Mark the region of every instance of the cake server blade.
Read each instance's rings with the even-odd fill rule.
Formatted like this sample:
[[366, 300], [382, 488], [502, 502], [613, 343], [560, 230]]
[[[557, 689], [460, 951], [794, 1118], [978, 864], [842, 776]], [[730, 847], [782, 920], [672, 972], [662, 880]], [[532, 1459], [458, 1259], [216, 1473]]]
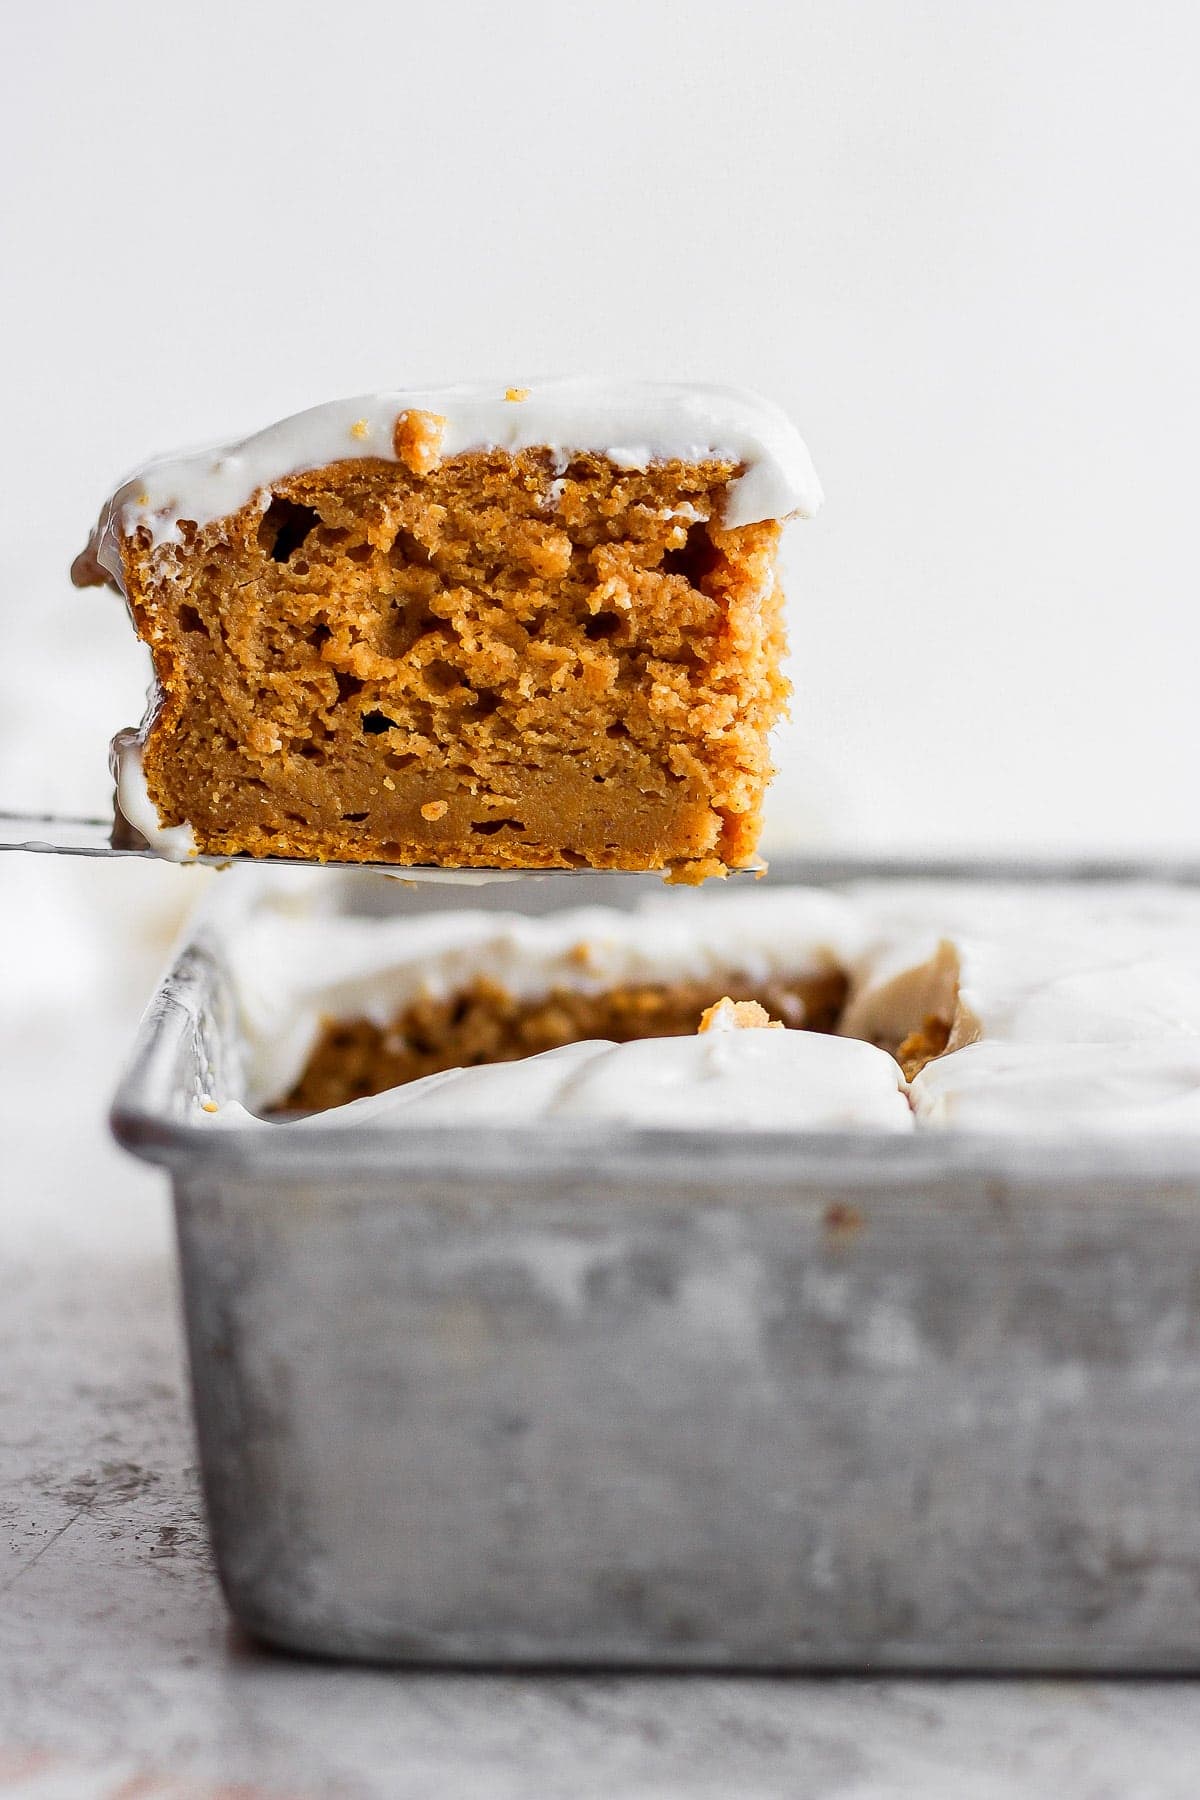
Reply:
[[[132, 857], [160, 861], [164, 860], [146, 845], [115, 845], [112, 840], [113, 820], [63, 815], [0, 811], [0, 850], [93, 857]], [[476, 886], [501, 882], [571, 878], [591, 871], [582, 869], [525, 871], [478, 868], [455, 869], [426, 866], [330, 861], [321, 863], [298, 858], [253, 858], [201, 854], [188, 858], [186, 866], [230, 867], [245, 861], [257, 866], [369, 871], [410, 883]]]

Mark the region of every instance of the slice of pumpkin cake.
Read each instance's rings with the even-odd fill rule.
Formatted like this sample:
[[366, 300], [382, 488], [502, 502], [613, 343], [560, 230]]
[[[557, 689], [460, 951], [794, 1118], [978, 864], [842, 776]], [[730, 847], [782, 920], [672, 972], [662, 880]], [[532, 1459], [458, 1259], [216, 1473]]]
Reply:
[[455, 867], [661, 869], [689, 881], [753, 864], [770, 764], [768, 733], [785, 706], [783, 599], [775, 564], [784, 519], [814, 514], [822, 495], [804, 444], [781, 411], [754, 396], [723, 388], [565, 380], [511, 388], [472, 385], [377, 394], [320, 406], [228, 448], [150, 464], [114, 493], [72, 575], [81, 586], [107, 581], [121, 589], [154, 662], [156, 686], [142, 729], [121, 734], [113, 747], [120, 813], [154, 847], [179, 860], [200, 853]]

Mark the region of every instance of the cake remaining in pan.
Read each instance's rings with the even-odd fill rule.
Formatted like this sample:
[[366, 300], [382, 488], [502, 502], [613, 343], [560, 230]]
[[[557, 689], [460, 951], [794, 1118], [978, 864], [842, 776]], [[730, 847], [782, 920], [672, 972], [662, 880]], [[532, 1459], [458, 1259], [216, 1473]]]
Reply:
[[830, 1033], [839, 1017], [859, 936], [854, 910], [836, 895], [790, 890], [749, 894], [719, 893], [693, 912], [682, 895], [658, 909], [576, 908], [537, 918], [485, 910], [455, 910], [399, 919], [355, 919], [263, 907], [237, 935], [232, 946], [249, 1054], [247, 1076], [250, 1105], [306, 1111], [324, 1109], [456, 1067], [508, 1062], [583, 1041], [625, 1042], [695, 1035], [703, 1011], [726, 996], [759, 1001], [770, 1015], [790, 1027]]
[[[633, 910], [591, 906], [534, 918], [492, 911], [439, 911], [402, 919], [353, 919], [264, 904], [237, 932], [225, 952], [235, 970], [246, 1052], [245, 1105], [266, 1115], [345, 1112], [345, 1122], [406, 1125], [452, 1118], [523, 1121], [588, 1114], [627, 1124], [745, 1124], [791, 1131], [898, 1122], [897, 1097], [906, 1090], [917, 1127], [1066, 1133], [1195, 1132], [1200, 1123], [1200, 897], [1154, 887], [1029, 890], [913, 883], [835, 891], [780, 887], [650, 898]], [[696, 1032], [698, 1027], [741, 1023], [784, 1028]], [[751, 1093], [748, 1113], [730, 1108], [733, 1092]]]
[[770, 764], [767, 735], [785, 705], [783, 601], [775, 566], [783, 519], [814, 512], [822, 496], [804, 445], [783, 415], [758, 398], [726, 389], [569, 381], [382, 393], [320, 407], [228, 449], [150, 465], [114, 494], [74, 572], [77, 582], [118, 584], [153, 655], [157, 688], [145, 725], [115, 743], [119, 807], [129, 823], [172, 858], [200, 852], [381, 863], [526, 868], [667, 869], [686, 882], [753, 864]]

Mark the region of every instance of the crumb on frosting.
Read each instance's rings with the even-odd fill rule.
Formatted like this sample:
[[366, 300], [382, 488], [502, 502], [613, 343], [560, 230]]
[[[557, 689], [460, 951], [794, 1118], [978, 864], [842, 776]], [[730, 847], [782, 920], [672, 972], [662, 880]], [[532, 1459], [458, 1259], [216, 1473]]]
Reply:
[[369, 435], [369, 427], [367, 419], [361, 417], [350, 426], [350, 435], [357, 440], [363, 440]]
[[724, 1031], [744, 1029], [785, 1029], [782, 1021], [772, 1020], [765, 1008], [755, 1001], [734, 1001], [730, 996], [726, 996], [704, 1010], [697, 1029], [699, 1034], [715, 1031]]
[[430, 474], [438, 465], [441, 459], [441, 444], [447, 421], [443, 416], [415, 409], [401, 412], [396, 419], [393, 436], [393, 447], [397, 460], [414, 475], [423, 476]]
[[506, 389], [504, 398], [507, 402], [516, 403], [526, 400], [529, 396], [530, 389], [522, 387], [510, 387]]

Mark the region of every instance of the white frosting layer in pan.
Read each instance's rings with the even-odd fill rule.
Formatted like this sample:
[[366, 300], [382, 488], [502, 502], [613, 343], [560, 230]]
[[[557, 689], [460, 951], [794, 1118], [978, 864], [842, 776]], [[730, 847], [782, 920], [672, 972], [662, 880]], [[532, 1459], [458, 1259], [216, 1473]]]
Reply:
[[[864, 884], [842, 892], [781, 888], [654, 896], [633, 912], [591, 907], [537, 919], [487, 912], [443, 912], [406, 919], [317, 918], [296, 903], [262, 906], [232, 936], [232, 955], [246, 1050], [246, 1103], [254, 1109], [280, 1097], [299, 1075], [325, 1019], [366, 1017], [386, 1026], [412, 999], [448, 997], [482, 974], [526, 999], [560, 988], [600, 992], [616, 984], [744, 977], [746, 985], [844, 968], [853, 980], [842, 1028], [893, 1046], [934, 1011], [952, 1022], [949, 1049], [925, 1065], [907, 1090], [892, 1056], [872, 1042], [785, 1030], [731, 1030], [630, 1044], [584, 1043], [520, 1062], [445, 1072], [282, 1129], [340, 1126], [494, 1123], [589, 1117], [626, 1124], [728, 1129], [962, 1130], [1068, 1136], [1200, 1133], [1200, 892], [1164, 886], [976, 887], [965, 884]], [[226, 1106], [216, 1122], [247, 1122], [241, 1106]]]
[[845, 966], [860, 949], [857, 916], [841, 896], [816, 890], [722, 891], [700, 909], [666, 905], [628, 911], [604, 907], [572, 909], [536, 919], [515, 913], [463, 910], [381, 920], [300, 916], [263, 906], [227, 948], [234, 965], [247, 1056], [246, 1073], [249, 1104], [267, 1104], [294, 1085], [326, 1019], [366, 1018], [383, 1027], [417, 999], [447, 999], [484, 976], [518, 999], [535, 999], [557, 989], [597, 994], [619, 985], [721, 980], [739, 974], [750, 986], [772, 979], [824, 974]]
[[[871, 1130], [910, 1132], [914, 1123], [900, 1071], [892, 1057], [870, 1045], [803, 1031], [749, 1029], [617, 1044], [595, 1040], [571, 1044], [521, 1061], [446, 1071], [296, 1122], [269, 1127], [282, 1131], [331, 1125], [338, 1128], [501, 1125], [539, 1120], [603, 1120], [630, 1127], [695, 1128], [720, 1131]], [[251, 1116], [240, 1108], [223, 1110], [224, 1123], [244, 1122]]]
[[1084, 1133], [1200, 1130], [1200, 892], [1164, 886], [1096, 883], [1069, 887], [913, 883], [857, 888], [853, 897], [865, 912], [864, 932], [874, 940], [862, 959], [841, 1028], [852, 1035], [896, 1042], [934, 1014], [951, 1021], [947, 1053], [926, 1064], [910, 1088], [919, 1124], [987, 1130]]

